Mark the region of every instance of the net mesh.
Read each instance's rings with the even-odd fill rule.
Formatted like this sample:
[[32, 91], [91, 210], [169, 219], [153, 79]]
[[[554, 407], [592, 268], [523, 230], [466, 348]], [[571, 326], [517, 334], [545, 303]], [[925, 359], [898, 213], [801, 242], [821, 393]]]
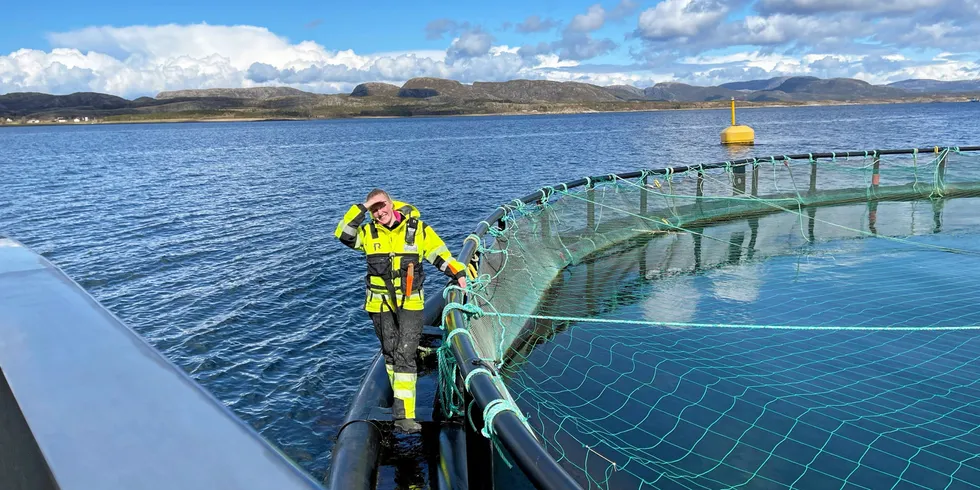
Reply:
[[[980, 156], [952, 148], [936, 148], [934, 152], [884, 156], [874, 152], [847, 158], [760, 158], [744, 166], [695, 167], [682, 172], [645, 172], [635, 178], [588, 179], [584, 186], [545, 188], [538, 203], [512, 202], [480, 241], [477, 254], [478, 276], [468, 285], [466, 304], [450, 304], [466, 312], [466, 331], [482, 359], [500, 371], [499, 385], [550, 454], [586, 488], [944, 488], [969, 487], [980, 480], [980, 362], [980, 313], [974, 293], [980, 286], [980, 245], [980, 219], [974, 217], [980, 189]], [[450, 415], [463, 413], [457, 397], [443, 403]]]

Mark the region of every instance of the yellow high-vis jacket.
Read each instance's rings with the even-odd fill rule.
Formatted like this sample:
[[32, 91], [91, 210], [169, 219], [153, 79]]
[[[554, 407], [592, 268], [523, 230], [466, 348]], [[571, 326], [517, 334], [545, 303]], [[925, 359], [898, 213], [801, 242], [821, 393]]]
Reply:
[[355, 250], [364, 251], [367, 261], [365, 310], [372, 313], [402, 310], [421, 310], [425, 307], [422, 287], [425, 277], [422, 262], [423, 258], [451, 278], [465, 277], [465, 267], [453, 257], [443, 241], [431, 227], [420, 219], [420, 213], [415, 206], [399, 201], [392, 201], [393, 206], [402, 216], [401, 221], [392, 229], [371, 220], [365, 221], [367, 210], [362, 204], [353, 204], [337, 225], [335, 235], [342, 243]]

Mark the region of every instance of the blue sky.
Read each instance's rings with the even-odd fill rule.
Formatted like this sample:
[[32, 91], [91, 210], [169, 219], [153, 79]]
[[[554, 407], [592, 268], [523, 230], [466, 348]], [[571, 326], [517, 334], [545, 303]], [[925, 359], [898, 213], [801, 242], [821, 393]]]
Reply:
[[605, 1], [503, 0], [489, 4], [469, 2], [191, 2], [145, 3], [113, 1], [95, 3], [58, 1], [40, 3], [10, 2], [3, 7], [4, 28], [0, 30], [0, 93], [27, 91], [54, 93], [95, 90], [131, 98], [184, 88], [284, 85], [322, 93], [348, 93], [357, 83], [375, 81], [399, 84], [415, 76], [434, 76], [467, 82], [533, 78], [601, 84], [629, 84], [642, 88], [663, 81], [703, 85], [787, 75], [844, 76], [879, 84], [909, 78], [959, 79], [980, 78], [980, 2], [972, 0], [622, 0]]
[[[101, 1], [92, 6], [84, 2], [58, 0], [45, 3], [45, 13], [40, 13], [36, 5], [29, 2], [15, 2], [3, 8], [4, 28], [0, 30], [0, 52], [5, 54], [20, 48], [46, 49], [50, 46], [45, 37], [47, 32], [64, 32], [91, 26], [116, 26], [207, 23], [218, 25], [245, 25], [262, 26], [293, 41], [312, 40], [333, 49], [353, 49], [366, 52], [400, 51], [407, 49], [445, 49], [447, 43], [426, 38], [425, 26], [432, 20], [448, 18], [496, 29], [508, 22], [516, 23], [531, 15], [569, 19], [585, 10], [580, 4], [553, 0], [524, 1], [506, 0], [495, 1], [490, 8], [469, 2], [378, 1], [368, 2], [333, 2], [299, 1], [279, 2], [239, 1], [199, 2], [180, 0], [173, 2], [140, 4], [130, 1]], [[520, 37], [510, 31], [511, 40]], [[364, 5], [370, 5], [371, 12], [366, 12]], [[508, 37], [504, 30], [502, 42]]]

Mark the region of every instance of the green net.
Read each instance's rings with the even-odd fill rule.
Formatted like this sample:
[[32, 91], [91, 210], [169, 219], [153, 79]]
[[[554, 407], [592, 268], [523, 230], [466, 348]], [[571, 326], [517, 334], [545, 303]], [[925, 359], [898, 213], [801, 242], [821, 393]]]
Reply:
[[[478, 277], [469, 285], [466, 305], [452, 304], [466, 313], [466, 330], [480, 356], [500, 374], [497, 383], [548, 451], [584, 488], [966, 488], [980, 480], [980, 362], [980, 312], [974, 292], [980, 290], [980, 167], [977, 155], [951, 147], [924, 153], [757, 159], [745, 165], [721, 165], [642, 173], [633, 178], [589, 178], [583, 186], [543, 188], [539, 202], [507, 204], [503, 218], [478, 241]], [[457, 397], [443, 401], [447, 410], [458, 415], [463, 409]], [[451, 362], [443, 362], [445, 379], [453, 379]]]

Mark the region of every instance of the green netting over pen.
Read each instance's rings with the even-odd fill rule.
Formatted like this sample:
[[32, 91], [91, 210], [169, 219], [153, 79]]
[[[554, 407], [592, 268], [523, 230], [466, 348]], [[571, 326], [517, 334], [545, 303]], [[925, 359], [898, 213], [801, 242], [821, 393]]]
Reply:
[[849, 157], [760, 158], [743, 165], [693, 166], [682, 172], [650, 171], [631, 178], [590, 178], [583, 186], [546, 188], [538, 202], [515, 201], [482, 239], [478, 251], [478, 276], [467, 293], [467, 328], [479, 355], [501, 372], [500, 382], [549, 453], [586, 488], [966, 488], [980, 481], [980, 181], [980, 153], [938, 147], [934, 151], [893, 154], [875, 152]]

